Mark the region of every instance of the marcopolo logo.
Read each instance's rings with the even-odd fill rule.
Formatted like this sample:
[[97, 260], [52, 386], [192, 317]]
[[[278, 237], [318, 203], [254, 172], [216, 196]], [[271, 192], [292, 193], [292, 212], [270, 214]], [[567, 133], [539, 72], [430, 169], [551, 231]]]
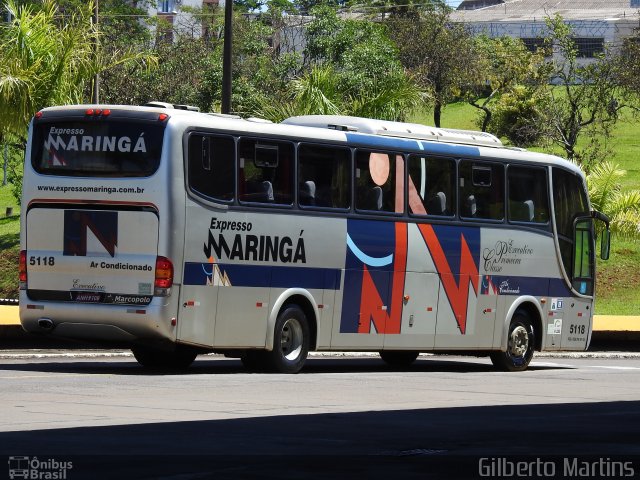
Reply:
[[68, 471], [73, 469], [73, 465], [71, 461], [61, 461], [53, 458], [39, 459], [38, 457], [20, 456], [10, 456], [8, 460], [9, 476], [10, 480], [17, 479], [50, 480], [64, 480], [68, 478]]

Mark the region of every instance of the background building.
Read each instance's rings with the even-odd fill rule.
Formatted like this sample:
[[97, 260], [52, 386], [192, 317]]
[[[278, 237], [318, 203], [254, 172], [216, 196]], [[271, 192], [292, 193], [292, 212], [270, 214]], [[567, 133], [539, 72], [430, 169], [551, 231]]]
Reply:
[[475, 34], [483, 33], [492, 37], [509, 36], [519, 38], [532, 50], [541, 45], [546, 34], [545, 18], [559, 14], [573, 29], [575, 42], [578, 49], [578, 56], [583, 63], [603, 52], [608, 48], [613, 49], [620, 47], [624, 38], [630, 36], [639, 25], [640, 17], [639, 12], [640, 0], [463, 0], [451, 17], [453, 21], [464, 23], [470, 27]]

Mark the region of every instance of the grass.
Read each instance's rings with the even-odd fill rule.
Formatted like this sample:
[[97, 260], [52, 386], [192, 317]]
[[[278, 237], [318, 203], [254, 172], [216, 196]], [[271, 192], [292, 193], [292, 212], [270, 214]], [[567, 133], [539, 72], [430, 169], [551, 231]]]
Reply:
[[[0, 298], [18, 298], [18, 281], [19, 235], [20, 231], [19, 214], [19, 207], [10, 190], [10, 186], [0, 186], [0, 213], [5, 216], [0, 218]], [[11, 207], [13, 211], [11, 216], [6, 217], [7, 207]]]
[[[612, 242], [611, 258], [607, 261], [597, 261], [597, 291], [596, 314], [625, 315], [640, 315], [640, 243], [636, 240], [628, 240], [613, 237]], [[13, 207], [13, 216], [0, 219], [0, 298], [17, 298], [18, 290], [17, 284], [19, 245], [19, 207], [11, 194], [9, 186], [0, 186], [0, 214], [4, 214], [7, 207]], [[628, 172], [623, 185], [624, 190], [640, 189], [640, 122], [627, 115], [614, 129], [610, 147], [616, 151], [613, 160]], [[443, 110], [442, 127], [466, 129], [477, 129], [475, 123], [476, 109], [464, 103], [450, 104]], [[412, 117], [409, 121], [433, 125], [433, 119], [430, 113]]]
[[627, 114], [622, 117], [622, 121], [617, 124], [613, 135], [609, 147], [613, 149], [616, 153], [612, 160], [620, 165], [621, 168], [627, 171], [627, 175], [622, 182], [623, 190], [640, 189], [640, 120], [634, 118]]
[[598, 261], [597, 268], [596, 297], [596, 314], [621, 315], [640, 315], [640, 297], [638, 289], [640, 282], [640, 251], [637, 240], [614, 239], [611, 252], [610, 261]]

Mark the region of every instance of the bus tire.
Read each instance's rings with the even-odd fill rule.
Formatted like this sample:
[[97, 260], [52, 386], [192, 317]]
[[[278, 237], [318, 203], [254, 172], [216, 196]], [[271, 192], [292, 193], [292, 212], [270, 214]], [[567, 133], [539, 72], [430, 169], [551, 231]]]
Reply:
[[146, 368], [161, 370], [186, 369], [191, 365], [197, 356], [198, 352], [188, 347], [177, 345], [173, 351], [166, 351], [143, 346], [136, 346], [131, 349], [134, 356], [140, 365]]
[[498, 370], [514, 372], [526, 370], [534, 354], [535, 340], [535, 332], [531, 321], [528, 314], [522, 310], [516, 310], [510, 323], [509, 329], [507, 349], [505, 352], [499, 351], [494, 351], [490, 355], [493, 364]]
[[265, 351], [265, 365], [269, 371], [276, 373], [296, 373], [300, 371], [304, 365], [309, 351], [310, 339], [309, 328], [307, 319], [301, 308], [296, 305], [287, 305], [279, 314], [275, 324], [273, 351]]
[[405, 368], [410, 366], [417, 358], [420, 352], [416, 351], [394, 351], [384, 350], [379, 352], [380, 356], [385, 363], [390, 366], [396, 368]]

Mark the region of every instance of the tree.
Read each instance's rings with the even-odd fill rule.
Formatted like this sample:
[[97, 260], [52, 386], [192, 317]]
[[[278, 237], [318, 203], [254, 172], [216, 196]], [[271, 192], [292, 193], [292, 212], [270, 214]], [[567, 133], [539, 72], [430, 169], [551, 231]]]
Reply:
[[[540, 96], [536, 93], [544, 86], [548, 76], [548, 65], [545, 61], [543, 53], [531, 53], [524, 45], [520, 39], [506, 36], [495, 38], [480, 35], [474, 39], [477, 58], [477, 77], [469, 79], [473, 82], [463, 88], [464, 96], [467, 102], [482, 112], [480, 126], [482, 131], [486, 131], [492, 120], [492, 115], [497, 108], [501, 97], [507, 95], [511, 107], [509, 110], [517, 114], [513, 109], [516, 97], [524, 100], [528, 97], [534, 98]], [[534, 113], [529, 104], [525, 109], [530, 113]]]
[[453, 9], [447, 5], [445, 0], [366, 0], [363, 2], [356, 2], [357, 7], [363, 6], [370, 9], [374, 12], [372, 16], [376, 16], [381, 15], [383, 19], [388, 18], [399, 18], [419, 20], [426, 11], [427, 15], [437, 9], [452, 11]]
[[[423, 101], [422, 92], [405, 72], [397, 57], [397, 50], [388, 36], [386, 26], [365, 20], [352, 20], [339, 18], [336, 8], [324, 5], [313, 9], [314, 19], [306, 28], [306, 46], [303, 63], [308, 68], [307, 73], [298, 76], [288, 90], [288, 102], [280, 108], [264, 105], [262, 112], [277, 120], [283, 116], [279, 112], [322, 113], [337, 113], [395, 120], [402, 120]], [[304, 98], [320, 100], [312, 103], [320, 110], [309, 109]]]
[[519, 147], [526, 147], [539, 144], [544, 132], [540, 125], [546, 125], [546, 116], [549, 100], [546, 89], [534, 88], [524, 85], [515, 85], [495, 99], [495, 103], [491, 107], [489, 121], [484, 124], [488, 117], [481, 118], [479, 123], [483, 123], [483, 128], [500, 137], [506, 137], [512, 145]]
[[421, 101], [421, 92], [405, 77], [394, 75], [400, 83], [386, 84], [384, 80], [379, 83], [374, 78], [367, 89], [355, 88], [350, 90], [344, 88], [344, 78], [346, 73], [336, 71], [331, 64], [313, 65], [311, 71], [292, 81], [288, 90], [288, 97], [281, 102], [264, 104], [257, 113], [263, 117], [277, 122], [291, 116], [314, 114], [331, 115], [346, 115], [395, 120], [404, 119], [406, 114]]
[[0, 30], [0, 135], [11, 135], [17, 138], [25, 138], [27, 125], [34, 113], [45, 106], [77, 102], [82, 99], [84, 90], [99, 69], [93, 47], [97, 34], [90, 23], [91, 12], [88, 8], [71, 13], [62, 27], [56, 23], [56, 7], [53, 1], [45, 0], [40, 9], [29, 5], [19, 7], [11, 0], [6, 6], [14, 19]]
[[624, 90], [617, 81], [615, 64], [611, 56], [603, 55], [585, 63], [579, 63], [578, 50], [573, 40], [571, 27], [564, 23], [560, 15], [546, 20], [549, 31], [548, 41], [552, 43], [555, 51], [551, 74], [553, 83], [558, 84], [560, 88], [549, 88], [550, 100], [548, 114], [550, 140], [561, 147], [568, 158], [582, 165], [588, 173], [592, 166], [603, 160], [602, 149], [589, 149], [592, 145], [579, 149], [577, 145], [580, 137], [586, 131], [590, 131], [593, 138], [597, 134], [606, 140], [609, 136], [611, 128], [618, 119], [619, 111], [627, 105], [624, 99]]
[[[68, 8], [61, 20], [55, 1], [45, 0], [39, 5], [19, 5], [11, 0], [6, 4], [13, 20], [0, 26], [0, 144], [11, 142], [13, 148], [24, 148], [28, 123], [36, 112], [47, 106], [77, 103], [82, 103], [88, 96], [91, 83], [95, 75], [117, 65], [144, 60], [153, 60], [144, 55], [113, 54], [106, 56], [96, 50], [99, 34], [91, 19], [93, 3], [83, 4], [76, 9]], [[21, 165], [12, 165], [15, 190], [19, 192], [21, 179]]]
[[11, 135], [15, 138], [25, 139], [27, 123], [37, 111], [47, 106], [74, 103], [81, 103], [85, 100], [94, 76], [117, 65], [155, 60], [147, 55], [112, 51], [108, 56], [96, 50], [99, 34], [91, 19], [93, 4], [89, 2], [75, 9], [65, 10], [64, 21], [59, 21], [56, 3], [51, 0], [44, 0], [40, 6], [30, 5], [18, 6], [14, 1], [10, 0], [7, 7], [13, 19], [0, 30], [0, 136]]
[[635, 102], [630, 106], [637, 111], [639, 110], [638, 101], [640, 98], [640, 29], [636, 29], [633, 35], [625, 39], [619, 54], [615, 59], [617, 80], [620, 85], [625, 89], [628, 94], [627, 98]]
[[337, 8], [344, 7], [349, 3], [348, 0], [293, 0], [293, 3], [299, 14], [304, 15], [310, 15], [315, 8], [322, 7], [327, 7], [335, 9]]
[[[204, 111], [219, 111], [221, 98], [223, 31], [224, 13], [221, 7], [214, 6], [201, 9], [191, 9], [193, 25], [184, 25], [172, 32], [173, 41], [158, 41], [152, 49], [159, 59], [157, 69], [147, 70], [131, 66], [121, 68], [121, 73], [112, 75], [104, 82], [105, 98], [125, 103], [143, 104], [151, 100], [162, 100], [170, 103], [195, 105]], [[275, 7], [257, 16], [247, 16], [234, 11], [233, 17], [234, 45], [232, 56], [233, 73], [232, 96], [232, 108], [234, 112], [246, 116], [255, 115], [261, 105], [273, 103], [278, 104], [290, 80], [300, 67], [299, 55], [292, 53], [280, 53], [274, 38], [275, 25], [282, 21], [283, 12]]]
[[429, 9], [419, 20], [402, 18], [395, 18], [388, 21], [391, 35], [397, 46], [401, 63], [412, 75], [421, 87], [427, 90], [432, 97], [434, 125], [440, 127], [442, 108], [460, 93], [460, 86], [471, 84], [477, 64], [470, 33], [462, 25], [452, 23], [449, 18], [450, 9], [440, 4], [429, 4]]

